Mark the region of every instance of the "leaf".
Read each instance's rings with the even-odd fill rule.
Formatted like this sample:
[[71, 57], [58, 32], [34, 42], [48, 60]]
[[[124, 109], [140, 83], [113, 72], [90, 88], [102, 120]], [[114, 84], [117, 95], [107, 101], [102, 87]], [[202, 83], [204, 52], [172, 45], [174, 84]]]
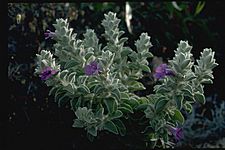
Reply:
[[188, 81], [192, 80], [196, 78], [195, 74], [192, 72], [191, 72], [187, 74], [185, 78], [186, 78], [187, 82]]
[[214, 82], [210, 79], [203, 79], [202, 78], [201, 83], [208, 84], [212, 84]]
[[211, 55], [206, 56], [203, 60], [204, 64], [208, 64], [212, 63], [213, 59], [213, 56]]
[[177, 73], [180, 73], [181, 72], [181, 68], [180, 67], [177, 63], [173, 63], [174, 68]]
[[177, 62], [180, 66], [179, 62], [180, 64], [184, 59], [185, 61], [185, 53], [178, 53], [177, 58], [178, 56], [178, 62]]
[[218, 63], [214, 63], [209, 66], [210, 68], [211, 69], [212, 69], [219, 65]]
[[71, 94], [74, 94], [75, 90], [76, 92], [76, 88], [75, 84], [71, 83], [68, 84], [68, 85], [63, 88]]
[[192, 105], [190, 103], [186, 102], [184, 105], [185, 110], [189, 113], [193, 112], [192, 111]]
[[134, 97], [130, 97], [129, 99], [123, 101], [125, 102], [123, 103], [130, 104], [128, 105], [132, 106], [132, 108], [138, 106], [139, 105], [139, 101]]
[[131, 80], [138, 80], [140, 78], [136, 75], [132, 75], [132, 74], [128, 76], [128, 79]]
[[181, 67], [183, 69], [184, 69], [188, 66], [191, 61], [190, 59], [186, 59], [182, 62]]
[[175, 95], [174, 97], [176, 104], [177, 107], [180, 111], [182, 109], [183, 103], [183, 99], [184, 99], [183, 95]]
[[90, 93], [90, 91], [88, 87], [86, 85], [82, 84], [77, 88], [78, 92], [80, 92], [85, 95], [86, 94]]
[[199, 102], [203, 104], [205, 104], [205, 97], [202, 93], [198, 92], [197, 92], [195, 93], [194, 94], [194, 99]]
[[83, 84], [86, 86], [85, 83], [88, 77], [89, 76], [84, 75], [83, 76], [79, 76], [77, 80], [78, 85]]
[[109, 52], [109, 57], [110, 55], [107, 66], [110, 67], [113, 63], [115, 57], [115, 53], [111, 54]]
[[149, 140], [152, 141], [157, 141], [158, 140], [156, 134], [157, 133], [149, 133], [148, 136]]
[[120, 37], [126, 32], [122, 31], [119, 31], [118, 33], [118, 37]]
[[62, 89], [57, 87], [52, 87], [50, 90], [48, 95], [50, 96], [50, 95], [54, 94], [57, 90]]
[[70, 101], [70, 99], [66, 94], [62, 96], [58, 99], [58, 106], [60, 107], [64, 104], [65, 104]]
[[58, 99], [63, 96], [65, 92], [63, 91], [57, 90], [54, 97], [56, 103], [57, 101], [58, 103]]
[[200, 1], [200, 3], [199, 1], [195, 10], [195, 14], [193, 15], [196, 15], [200, 13], [204, 7], [205, 6], [205, 2]]
[[141, 64], [140, 67], [143, 71], [150, 72], [151, 72], [150, 68], [146, 65]]
[[104, 128], [106, 130], [115, 134], [118, 134], [118, 132], [117, 128], [113, 122], [111, 121], [107, 121], [104, 125], [103, 129]]
[[134, 109], [139, 110], [145, 110], [148, 106], [148, 104], [141, 104], [139, 105]]
[[92, 118], [93, 114], [90, 109], [87, 109], [87, 107], [78, 107], [78, 108], [75, 112], [76, 117], [81, 120], [85, 122], [91, 123], [90, 122]]
[[182, 91], [184, 94], [184, 96], [189, 96], [187, 97], [193, 98], [192, 87], [190, 84], [186, 84], [184, 88], [183, 87]]
[[126, 132], [126, 128], [124, 124], [121, 120], [117, 119], [116, 119], [113, 121], [117, 127], [118, 130], [121, 136], [124, 136]]
[[76, 80], [75, 81], [76, 77], [76, 72], [72, 72], [74, 73], [70, 73], [68, 77], [68, 81], [70, 81], [70, 83], [74, 83]]
[[173, 1], [172, 2], [172, 6], [179, 11], [182, 11], [182, 8], [178, 6], [177, 2]]
[[118, 109], [125, 113], [133, 113], [133, 111], [125, 107], [118, 107]]
[[121, 99], [125, 99], [123, 100], [128, 99], [129, 99], [129, 95], [127, 93], [123, 92], [121, 92], [120, 95], [121, 95]]
[[147, 118], [152, 119], [154, 116], [155, 118], [155, 110], [153, 105], [148, 105], [146, 109], [144, 111], [146, 119]]
[[140, 104], [145, 104], [149, 103], [149, 99], [145, 97], [140, 97], [138, 101], [139, 101]]
[[119, 89], [115, 88], [117, 89], [114, 89], [111, 93], [111, 94], [113, 97], [114, 98], [118, 101], [120, 101], [120, 97], [121, 97]]
[[83, 128], [84, 126], [83, 122], [81, 120], [77, 119], [75, 119], [73, 124], [72, 127]]
[[[200, 83], [198, 87], [196, 87], [196, 90], [200, 93], [204, 93], [204, 89], [203, 91], [204, 86], [201, 84]], [[195, 83], [196, 83], [196, 82], [195, 81]]]
[[68, 62], [67, 61], [64, 67], [66, 69], [76, 66], [80, 63], [79, 62], [72, 60]]
[[174, 112], [174, 114], [173, 119], [177, 121], [182, 124], [184, 123], [184, 118], [182, 114], [179, 110], [175, 109]]
[[121, 52], [121, 57], [128, 56], [133, 50], [132, 49], [128, 47], [124, 47], [122, 51]]
[[108, 111], [110, 114], [114, 112], [116, 109], [116, 105], [115, 107], [116, 104], [114, 99], [112, 98], [106, 98], [108, 99], [104, 99], [104, 102], [106, 106]]
[[98, 94], [102, 92], [104, 89], [104, 88], [101, 84], [97, 84], [94, 88], [93, 92], [94, 90], [94, 93]]
[[153, 56], [154, 55], [150, 52], [146, 52], [144, 56], [147, 58], [152, 58]]
[[85, 59], [87, 60], [86, 63], [89, 63], [95, 60], [95, 57], [93, 52], [92, 51], [85, 54]]
[[98, 118], [102, 118], [104, 114], [104, 108], [102, 107], [96, 112], [95, 116]]
[[131, 92], [135, 91], [142, 90], [146, 89], [142, 83], [137, 81], [134, 81], [129, 83], [130, 87], [129, 85], [129, 89]]
[[169, 101], [165, 99], [161, 99], [157, 101], [155, 105], [155, 108], [157, 113], [162, 111], [168, 102]]
[[80, 107], [81, 103], [81, 98], [80, 96], [77, 100], [77, 98], [73, 98], [70, 102], [71, 106], [73, 111], [75, 111], [79, 108], [77, 107]]
[[[171, 90], [169, 90], [169, 89], [159, 85], [158, 87], [156, 86], [155, 85], [156, 91], [156, 93], [163, 93], [161, 94], [166, 93]], [[158, 88], [158, 89], [157, 90], [157, 88]]]
[[91, 89], [89, 90], [93, 90], [95, 86], [96, 86], [101, 83], [98, 82], [100, 81], [92, 81], [87, 83], [89, 88]]
[[117, 111], [113, 113], [110, 117], [112, 119], [120, 118], [123, 114], [120, 110], [117, 110]]
[[120, 106], [117, 108], [123, 112], [128, 113], [133, 113], [133, 110], [131, 106], [125, 103], [122, 103], [121, 106]]
[[92, 125], [92, 127], [87, 129], [87, 132], [94, 136], [97, 136], [97, 127], [93, 127]]
[[127, 41], [129, 39], [126, 37], [124, 37], [120, 39], [118, 43], [119, 44], [121, 44]]
[[[133, 50], [131, 54], [129, 54], [129, 56], [132, 62], [135, 62], [137, 59], [137, 53], [134, 51]], [[131, 68], [132, 68], [132, 66], [128, 66]]]
[[162, 137], [164, 141], [168, 141], [169, 140], [168, 133], [168, 132], [164, 130], [164, 134], [163, 132]]

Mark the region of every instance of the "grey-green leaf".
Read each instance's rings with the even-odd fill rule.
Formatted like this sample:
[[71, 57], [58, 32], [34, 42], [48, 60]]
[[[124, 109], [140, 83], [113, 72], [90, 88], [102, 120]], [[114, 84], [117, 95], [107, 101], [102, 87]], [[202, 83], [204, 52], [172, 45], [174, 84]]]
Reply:
[[116, 125], [119, 132], [121, 136], [124, 136], [126, 132], [126, 128], [124, 124], [121, 120], [117, 119], [116, 119], [113, 121], [115, 125]]
[[184, 122], [184, 118], [182, 114], [179, 110], [175, 109], [174, 112], [173, 120], [174, 119], [180, 123], [183, 124]]
[[77, 90], [82, 93], [85, 94], [91, 93], [90, 92], [90, 91], [88, 87], [86, 85], [82, 84], [78, 87], [78, 89]]
[[142, 70], [147, 72], [151, 72], [150, 68], [146, 65], [140, 65], [140, 66]]
[[133, 113], [133, 109], [132, 108], [129, 104], [123, 103], [122, 103], [120, 107], [117, 108], [123, 112], [128, 113]]
[[116, 105], [115, 107], [116, 104], [114, 99], [112, 98], [108, 98], [104, 100], [105, 105], [106, 104], [108, 112], [111, 113], [113, 113], [115, 111]]
[[87, 131], [89, 133], [94, 136], [97, 136], [97, 127], [91, 126], [93, 127], [88, 128]]
[[164, 99], [162, 99], [158, 101], [157, 102], [155, 105], [156, 112], [159, 112], [163, 110], [168, 102], [168, 100]]
[[198, 92], [197, 91], [194, 95], [194, 99], [199, 102], [203, 104], [205, 104], [205, 97], [202, 93]]
[[184, 105], [185, 110], [189, 113], [193, 112], [192, 111], [192, 105], [190, 103], [186, 102]]
[[84, 126], [83, 122], [78, 119], [75, 119], [73, 125], [71, 126], [79, 128], [85, 127]]
[[117, 128], [113, 122], [111, 121], [107, 121], [104, 125], [104, 129], [115, 134], [118, 134], [118, 132]]
[[178, 95], [174, 96], [175, 101], [178, 109], [181, 110], [182, 109], [183, 101], [183, 95]]
[[104, 114], [104, 108], [100, 108], [96, 113], [95, 116], [99, 118], [102, 118]]
[[123, 113], [119, 110], [118, 110], [109, 117], [112, 119], [114, 119], [122, 117]]

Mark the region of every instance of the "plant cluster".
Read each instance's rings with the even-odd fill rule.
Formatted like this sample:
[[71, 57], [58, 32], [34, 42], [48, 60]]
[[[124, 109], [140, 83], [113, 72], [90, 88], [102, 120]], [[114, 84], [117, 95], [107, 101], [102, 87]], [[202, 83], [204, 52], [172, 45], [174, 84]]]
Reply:
[[55, 40], [54, 48], [54, 52], [43, 50], [37, 56], [37, 65], [35, 72], [51, 89], [48, 95], [54, 95], [55, 99], [59, 106], [69, 103], [76, 116], [73, 127], [84, 128], [87, 132], [88, 137], [92, 139], [97, 136], [100, 131], [108, 131], [122, 136], [126, 134], [126, 127], [121, 118], [129, 119], [129, 116], [137, 112], [144, 112], [144, 117], [148, 119], [148, 124], [144, 132], [147, 138], [147, 142], [150, 147], [161, 146], [164, 148], [174, 145], [169, 138], [171, 134], [178, 140], [182, 139], [183, 135], [182, 130], [182, 126], [185, 121], [181, 111], [192, 112], [192, 104], [196, 102], [205, 103], [204, 90], [204, 83], [212, 83], [213, 76], [212, 69], [219, 65], [215, 62], [213, 49], [206, 48], [202, 51], [199, 59], [194, 63], [191, 51], [192, 47], [187, 42], [181, 40], [175, 52], [175, 56], [166, 64], [159, 65], [154, 73], [155, 80], [159, 83], [154, 86], [154, 93], [146, 96], [138, 96], [133, 92], [146, 89], [140, 81], [137, 81], [143, 77], [143, 72], [150, 72], [149, 63], [147, 59], [153, 57], [149, 49], [153, 46], [147, 33], [142, 33], [137, 41], [135, 41], [135, 51], [124, 44], [129, 39], [123, 36], [124, 32], [119, 29], [120, 19], [117, 18], [115, 13], [109, 12], [105, 16], [101, 24], [104, 28], [103, 36], [106, 41], [106, 45], [100, 43], [98, 38], [93, 29], [87, 29], [83, 35], [83, 39], [78, 39], [72, 28], [69, 28], [69, 22], [65, 19], [56, 19], [56, 23], [54, 24], [55, 30], [46, 32], [46, 38], [51, 38]]

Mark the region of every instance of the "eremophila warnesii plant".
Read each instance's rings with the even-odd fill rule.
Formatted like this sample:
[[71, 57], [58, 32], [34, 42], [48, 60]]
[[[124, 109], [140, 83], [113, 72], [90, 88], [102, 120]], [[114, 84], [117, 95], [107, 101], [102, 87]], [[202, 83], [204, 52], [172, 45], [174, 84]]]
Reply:
[[205, 48], [202, 53], [196, 64], [194, 64], [191, 52], [192, 46], [189, 45], [187, 41], [180, 41], [176, 50], [174, 58], [167, 63], [160, 64], [154, 71], [154, 79], [160, 83], [154, 86], [154, 93], [143, 97], [133, 94], [136, 91], [145, 89], [144, 85], [137, 80], [143, 77], [143, 71], [147, 72], [151, 72], [148, 63], [147, 58], [153, 57], [152, 53], [148, 49], [152, 47], [148, 33], [142, 33], [139, 38], [134, 44], [137, 48], [134, 50], [124, 44], [129, 39], [123, 36], [124, 31], [119, 30], [120, 19], [117, 18], [115, 13], [109, 12], [105, 17], [101, 24], [105, 30], [103, 35], [107, 43], [101, 44], [93, 29], [87, 29], [83, 35], [83, 39], [78, 39], [72, 28], [69, 28], [69, 22], [65, 19], [56, 19], [55, 27], [55, 31], [48, 30], [45, 34], [46, 38], [50, 38], [56, 41], [53, 48], [54, 53], [47, 50], [42, 50], [37, 56], [37, 66], [35, 72], [47, 85], [51, 87], [49, 94], [54, 95], [55, 99], [59, 106], [69, 103], [75, 114], [74, 122], [72, 126], [85, 129], [89, 138], [98, 136], [98, 132], [108, 131], [122, 136], [126, 134], [126, 127], [120, 118], [125, 118], [129, 119], [129, 116], [139, 111], [143, 112], [145, 118], [149, 120], [144, 133], [140, 133], [146, 135], [147, 142], [150, 147], [160, 146], [164, 148], [173, 146], [173, 141], [177, 141], [183, 138], [182, 124], [185, 120], [181, 112], [183, 110], [188, 112], [192, 112], [192, 104], [196, 102], [205, 103], [205, 100], [203, 88], [205, 83], [212, 83], [213, 76], [212, 69], [218, 65], [215, 61], [214, 56], [214, 52], [209, 48]]

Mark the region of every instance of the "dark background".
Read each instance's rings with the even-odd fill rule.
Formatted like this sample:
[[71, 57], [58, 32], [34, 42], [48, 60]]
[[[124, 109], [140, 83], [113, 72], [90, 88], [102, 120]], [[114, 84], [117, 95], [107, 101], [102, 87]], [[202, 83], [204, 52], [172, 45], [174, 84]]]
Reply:
[[[204, 105], [196, 105], [196, 114], [202, 114], [207, 118], [211, 117], [211, 110], [215, 111], [215, 105], [220, 105], [225, 99], [225, 76], [224, 56], [225, 26], [224, 22], [225, 16], [225, 3], [221, 1], [205, 1], [205, 6], [199, 14], [194, 16], [195, 9], [198, 2], [176, 2], [185, 9], [181, 12], [170, 6], [172, 2], [168, 2], [134, 2], [130, 3], [132, 10], [132, 18], [131, 22], [132, 28], [132, 34], [128, 31], [125, 20], [125, 3], [70, 3], [69, 5], [65, 3], [39, 3], [8, 3], [8, 15], [7, 19], [8, 37], [8, 52], [7, 56], [8, 64], [8, 75], [9, 99], [7, 99], [7, 106], [8, 106], [6, 122], [6, 134], [1, 135], [1, 144], [4, 149], [22, 149], [43, 150], [51, 149], [60, 150], [96, 148], [106, 149], [131, 148], [140, 145], [144, 146], [138, 137], [126, 137], [121, 138], [112, 134], [102, 133], [92, 144], [86, 137], [86, 132], [82, 129], [72, 128], [74, 114], [69, 107], [58, 107], [53, 98], [47, 94], [49, 89], [34, 73], [35, 65], [35, 54], [42, 49], [51, 49], [54, 41], [44, 39], [44, 32], [48, 29], [53, 30], [52, 22], [53, 24], [56, 18], [69, 18], [70, 25], [81, 38], [87, 27], [94, 29], [101, 41], [105, 41], [100, 36], [104, 31], [100, 24], [106, 12], [112, 11], [117, 13], [117, 17], [121, 19], [120, 29], [126, 31], [125, 36], [129, 37], [129, 41], [126, 44], [133, 48], [134, 46], [133, 42], [138, 39], [139, 35], [143, 32], [147, 32], [151, 37], [153, 47], [151, 51], [154, 55], [162, 58], [165, 62], [173, 57], [177, 44], [181, 40], [188, 40], [193, 47], [192, 52], [195, 58], [199, 58], [200, 53], [205, 47], [212, 48], [215, 52], [215, 58], [219, 66], [214, 69], [214, 83], [211, 85], [206, 85], [204, 90], [206, 97], [215, 97], [213, 101], [209, 101]], [[214, 141], [224, 138], [225, 133], [218, 132], [213, 139], [204, 139], [197, 142], [193, 140], [191, 146], [194, 146], [204, 141]], [[138, 93], [144, 95], [151, 92], [153, 84], [147, 82], [152, 74], [147, 74], [143, 80], [148, 90]], [[21, 21], [17, 23], [16, 17], [19, 13], [22, 16]], [[190, 140], [188, 144], [184, 142], [181, 146], [190, 146]], [[128, 125], [128, 128], [134, 130], [136, 128]], [[154, 65], [150, 62], [150, 66]]]

